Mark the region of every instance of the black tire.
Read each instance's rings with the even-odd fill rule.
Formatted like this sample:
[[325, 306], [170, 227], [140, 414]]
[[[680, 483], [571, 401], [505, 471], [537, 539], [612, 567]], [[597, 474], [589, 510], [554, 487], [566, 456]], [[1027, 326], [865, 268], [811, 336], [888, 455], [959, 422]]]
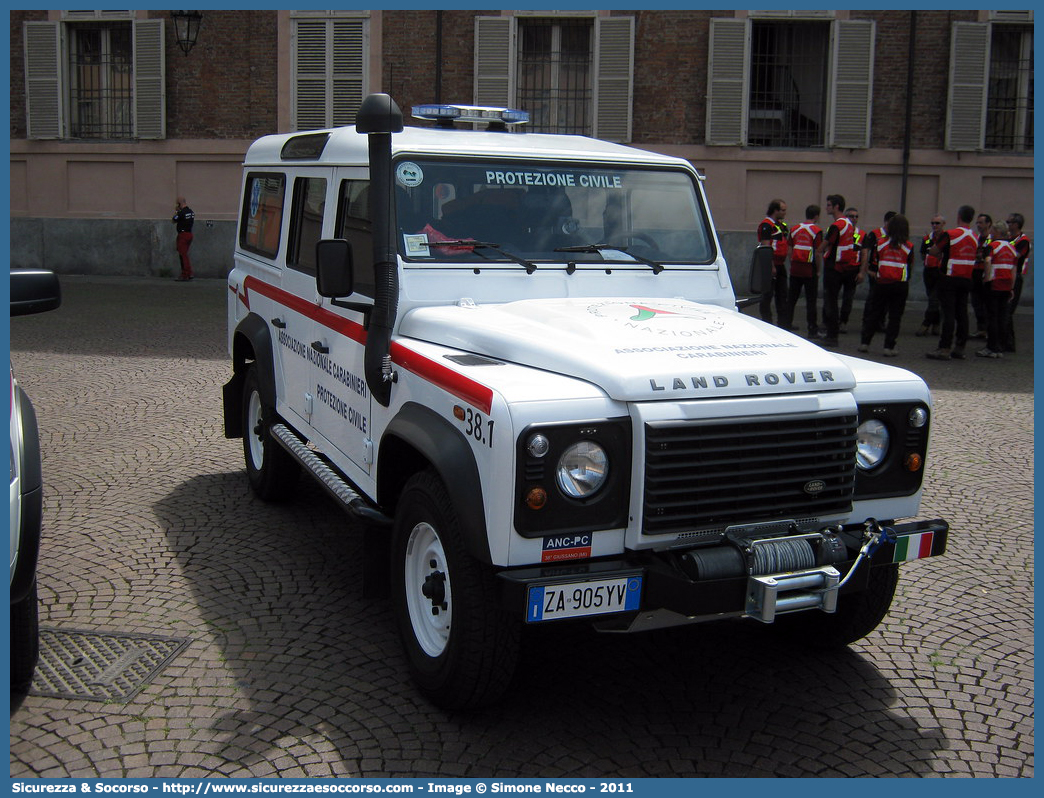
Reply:
[[21, 601], [12, 603], [10, 610], [11, 700], [11, 715], [17, 710], [30, 690], [39, 652], [38, 605], [35, 579], [26, 595]]
[[274, 409], [265, 404], [261, 391], [256, 365], [248, 367], [244, 381], [242, 417], [244, 458], [250, 487], [258, 497], [266, 501], [281, 501], [292, 495], [299, 477], [300, 467], [290, 454], [272, 438], [270, 428], [276, 416]]
[[501, 697], [511, 681], [518, 660], [521, 620], [501, 609], [496, 581], [491, 569], [466, 552], [454, 507], [440, 478], [430, 471], [417, 474], [408, 481], [399, 501], [393, 532], [391, 582], [395, 616], [411, 673], [420, 690], [435, 704], [446, 709], [471, 709], [489, 705]]
[[899, 566], [895, 563], [870, 569], [868, 588], [860, 593], [839, 596], [836, 613], [828, 614], [813, 610], [779, 618], [771, 627], [788, 642], [802, 647], [826, 650], [842, 648], [870, 634], [881, 622], [889, 611], [898, 582]]

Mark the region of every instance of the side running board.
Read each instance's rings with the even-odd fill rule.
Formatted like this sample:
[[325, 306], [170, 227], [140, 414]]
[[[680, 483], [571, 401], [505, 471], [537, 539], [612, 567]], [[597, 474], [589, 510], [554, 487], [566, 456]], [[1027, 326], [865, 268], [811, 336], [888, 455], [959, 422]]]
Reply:
[[307, 446], [284, 424], [273, 424], [270, 431], [275, 440], [293, 456], [344, 508], [348, 512], [357, 517], [370, 523], [382, 526], [391, 526], [392, 519], [371, 505], [359, 494], [321, 457]]

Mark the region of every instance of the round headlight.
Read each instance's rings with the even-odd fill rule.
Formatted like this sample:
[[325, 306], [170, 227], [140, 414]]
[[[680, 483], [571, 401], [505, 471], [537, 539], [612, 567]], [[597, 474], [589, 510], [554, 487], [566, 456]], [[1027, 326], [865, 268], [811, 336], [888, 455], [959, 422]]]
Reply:
[[559, 459], [556, 472], [557, 483], [562, 493], [571, 498], [580, 499], [587, 498], [595, 494], [606, 482], [608, 475], [608, 458], [604, 449], [596, 443], [589, 441], [581, 441], [568, 447]]
[[867, 471], [874, 469], [884, 460], [889, 448], [889, 434], [887, 428], [882, 422], [872, 418], [860, 424], [857, 431], [857, 464], [860, 469]]

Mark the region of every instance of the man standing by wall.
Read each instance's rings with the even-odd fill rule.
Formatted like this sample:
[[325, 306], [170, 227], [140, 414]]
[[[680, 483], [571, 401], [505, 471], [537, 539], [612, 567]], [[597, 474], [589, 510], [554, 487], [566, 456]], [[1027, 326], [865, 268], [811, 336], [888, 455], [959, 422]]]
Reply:
[[853, 246], [851, 254], [843, 259], [842, 268], [842, 282], [839, 325], [839, 333], [846, 333], [854, 302], [854, 298], [857, 285], [863, 281], [864, 275], [860, 267], [861, 255], [864, 232], [858, 225], [859, 213], [855, 207], [848, 207], [845, 211], [845, 216], [853, 224]]
[[932, 253], [932, 249], [936, 244], [939, 237], [945, 230], [945, 220], [941, 215], [937, 214], [931, 218], [931, 231], [925, 235], [922, 241], [920, 251], [923, 261], [923, 278], [927, 300], [927, 305], [921, 326], [914, 335], [921, 337], [931, 334], [937, 336], [940, 332], [940, 313], [937, 288], [941, 273], [941, 262], [939, 256]]
[[792, 327], [795, 307], [803, 290], [806, 306], [807, 333], [809, 338], [814, 340], [819, 332], [817, 320], [818, 282], [822, 267], [822, 256], [819, 251], [822, 240], [822, 232], [818, 225], [820, 214], [820, 206], [812, 204], [806, 208], [805, 221], [790, 231], [790, 259], [791, 263], [786, 320], [780, 325], [787, 329]]
[[1015, 353], [1014, 320], [1014, 315], [1020, 299], [1023, 286], [1024, 276], [1028, 269], [1031, 244], [1030, 239], [1023, 233], [1024, 217], [1021, 213], [1010, 213], [1007, 222], [1011, 243], [1015, 247], [1017, 258], [1015, 273], [1015, 280], [1013, 296], [1009, 305], [1007, 322], [1003, 337], [1003, 352]]
[[189, 281], [193, 279], [192, 267], [189, 255], [189, 251], [193, 238], [192, 229], [194, 221], [194, 212], [187, 205], [184, 197], [177, 197], [175, 213], [171, 220], [175, 224], [177, 233], [176, 248], [179, 255], [181, 267], [181, 274], [176, 281]]
[[772, 324], [772, 305], [775, 304], [776, 312], [780, 327], [784, 325], [786, 315], [787, 281], [786, 260], [788, 249], [788, 235], [787, 226], [784, 220], [787, 210], [786, 203], [778, 198], [770, 202], [765, 217], [758, 226], [757, 235], [759, 246], [766, 245], [773, 247], [773, 266], [772, 289], [759, 304], [761, 319]]

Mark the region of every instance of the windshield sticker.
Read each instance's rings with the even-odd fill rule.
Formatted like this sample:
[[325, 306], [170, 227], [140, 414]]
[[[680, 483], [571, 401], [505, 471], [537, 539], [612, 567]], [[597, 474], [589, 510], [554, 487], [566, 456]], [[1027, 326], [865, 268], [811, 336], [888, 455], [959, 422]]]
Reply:
[[421, 233], [417, 234], [404, 234], [403, 238], [407, 257], [422, 257], [429, 256], [430, 252], [428, 246], [428, 238], [426, 233]]
[[486, 170], [486, 184], [494, 185], [568, 187], [576, 187], [619, 189], [623, 187], [623, 177], [619, 175], [580, 173], [503, 171], [495, 170]]
[[399, 164], [396, 169], [396, 179], [399, 184], [407, 188], [412, 188], [422, 185], [424, 178], [424, 173], [420, 166], [416, 163], [407, 161]]

